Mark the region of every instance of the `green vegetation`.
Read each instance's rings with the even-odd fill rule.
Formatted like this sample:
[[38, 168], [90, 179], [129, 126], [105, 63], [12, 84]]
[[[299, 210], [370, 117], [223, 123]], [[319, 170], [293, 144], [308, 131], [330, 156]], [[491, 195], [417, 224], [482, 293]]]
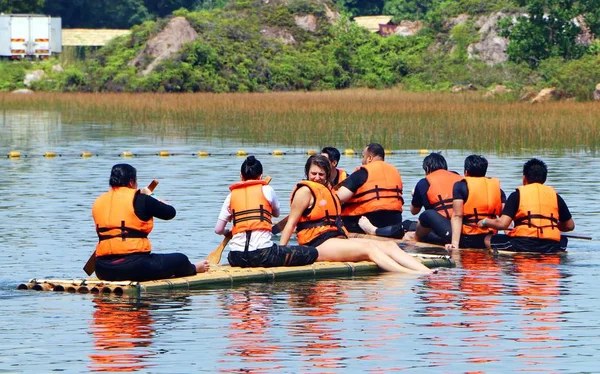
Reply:
[[[38, 91], [124, 92], [249, 92], [330, 90], [363, 87], [380, 89], [398, 86], [411, 91], [447, 91], [455, 85], [471, 85], [483, 91], [501, 83], [514, 91], [507, 99], [516, 99], [524, 86], [536, 88], [555, 86], [566, 95], [583, 100], [590, 99], [595, 86], [599, 81], [600, 45], [597, 41], [588, 46], [576, 43], [575, 39], [581, 31], [579, 24], [571, 21], [576, 16], [581, 16], [592, 34], [600, 32], [600, 11], [593, 0], [497, 0], [483, 2], [479, 0], [386, 0], [372, 1], [340, 0], [335, 4], [322, 0], [229, 0], [204, 1], [198, 0], [107, 0], [103, 2], [87, 0], [54, 0], [18, 1], [9, 1], [14, 11], [39, 9], [63, 17], [64, 26], [77, 24], [73, 15], [76, 9], [102, 6], [92, 13], [94, 20], [78, 19], [89, 27], [120, 27], [134, 23], [131, 35], [117, 39], [98, 51], [88, 52], [83, 60], [73, 58], [73, 53], [40, 63], [22, 62], [0, 63], [0, 90], [7, 91], [23, 87], [24, 72], [42, 68], [47, 75], [33, 84], [31, 88]], [[470, 57], [468, 47], [480, 40], [475, 17], [495, 11], [516, 12], [522, 16], [502, 20], [499, 32], [510, 40], [507, 51], [509, 62], [491, 65]], [[173, 16], [185, 17], [200, 37], [160, 62], [150, 72], [142, 73], [155, 59], [145, 51], [147, 42], [164, 29], [170, 18], [158, 18], [172, 13]], [[383, 12], [393, 15], [395, 20], [418, 19], [424, 22], [424, 27], [417, 35], [381, 37], [351, 22], [349, 15], [379, 14]], [[299, 26], [294, 17], [315, 15], [314, 31]], [[326, 16], [336, 5], [345, 12], [339, 20], [334, 21]], [[467, 22], [453, 23], [449, 19], [460, 14], [471, 15]], [[61, 63], [63, 71], [53, 71], [52, 66]]]
[[600, 133], [597, 125], [600, 114], [600, 106], [593, 103], [559, 102], [549, 105], [539, 105], [485, 100], [481, 95], [470, 93], [458, 95], [447, 93], [410, 93], [397, 89], [378, 90], [360, 89], [338, 90], [339, 91], [217, 94], [205, 93], [190, 94], [122, 93], [40, 93], [33, 95], [0, 94], [0, 101], [4, 109], [19, 109], [59, 111], [63, 121], [89, 123], [100, 119], [121, 131], [110, 132], [117, 136], [127, 133], [151, 133], [157, 136], [187, 136], [191, 133], [199, 133], [208, 138], [235, 139], [242, 143], [271, 143], [294, 147], [304, 147], [319, 144], [328, 144], [361, 149], [368, 142], [380, 142], [387, 148], [396, 150], [435, 149], [465, 149], [500, 153], [529, 153], [539, 150], [597, 152], [600, 145]]

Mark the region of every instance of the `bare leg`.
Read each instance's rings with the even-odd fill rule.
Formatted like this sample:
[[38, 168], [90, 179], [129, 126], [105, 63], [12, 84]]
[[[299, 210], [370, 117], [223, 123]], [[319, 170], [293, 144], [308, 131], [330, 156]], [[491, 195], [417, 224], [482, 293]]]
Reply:
[[424, 272], [418, 271], [402, 266], [389, 256], [387, 255], [370, 241], [363, 242], [362, 239], [349, 239], [333, 238], [328, 240], [324, 243], [317, 247], [319, 253], [317, 261], [350, 261], [354, 262], [359, 261], [371, 261], [376, 263], [381, 269], [392, 272], [399, 272], [411, 274], [421, 274]]
[[424, 265], [418, 260], [408, 254], [399, 247], [396, 243], [389, 241], [377, 241], [368, 239], [354, 238], [349, 240], [364, 242], [362, 243], [372, 243], [378, 248], [385, 254], [390, 257], [396, 262], [400, 265], [407, 268], [419, 273], [424, 274], [428, 274], [433, 271]]
[[377, 227], [372, 224], [369, 219], [365, 216], [361, 216], [361, 217], [358, 222], [359, 227], [366, 233], [370, 235], [376, 235], [376, 233]]
[[209, 262], [206, 259], [195, 264], [197, 274], [198, 273], [202, 273], [208, 271], [210, 266]]

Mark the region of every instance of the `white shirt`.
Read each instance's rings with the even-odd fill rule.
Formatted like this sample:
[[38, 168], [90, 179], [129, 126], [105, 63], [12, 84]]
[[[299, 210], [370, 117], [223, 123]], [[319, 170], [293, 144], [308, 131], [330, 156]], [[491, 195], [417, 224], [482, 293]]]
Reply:
[[[271, 239], [272, 235], [271, 230], [252, 230], [248, 251], [270, 247], [274, 244]], [[280, 213], [280, 205], [276, 194], [273, 188], [268, 185], [262, 185], [262, 191], [266, 199], [271, 205], [273, 213], [273, 217], [279, 217]], [[229, 243], [230, 251], [244, 251], [246, 242], [246, 234], [244, 231], [233, 236]], [[222, 206], [218, 219], [226, 222], [230, 222], [232, 218], [232, 213], [230, 209], [231, 192], [226, 198]]]

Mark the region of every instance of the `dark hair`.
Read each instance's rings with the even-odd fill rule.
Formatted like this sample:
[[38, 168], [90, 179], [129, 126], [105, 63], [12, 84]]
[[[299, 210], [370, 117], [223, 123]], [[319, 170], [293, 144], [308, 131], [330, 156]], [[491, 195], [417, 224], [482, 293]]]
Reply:
[[124, 164], [117, 164], [112, 167], [109, 182], [110, 187], [123, 187], [128, 186], [131, 182], [135, 183], [137, 180], [137, 173], [136, 168], [128, 164], [122, 163]]
[[252, 155], [247, 157], [241, 166], [241, 174], [244, 180], [256, 180], [261, 176], [263, 172], [263, 168], [261, 162], [255, 158], [256, 157]]
[[379, 156], [383, 161], [385, 158], [385, 153], [384, 149], [382, 145], [377, 143], [370, 143], [367, 147], [367, 152], [371, 154], [373, 156]]
[[468, 172], [468, 176], [477, 177], [484, 177], [486, 174], [488, 165], [488, 161], [484, 157], [480, 155], [471, 155], [465, 158], [464, 164], [464, 168], [465, 172]]
[[424, 171], [428, 174], [440, 169], [447, 170], [448, 168], [447, 163], [441, 152], [433, 152], [424, 158], [422, 166]]
[[309, 172], [311, 165], [315, 165], [321, 168], [325, 171], [326, 175], [326, 180], [330, 180], [331, 170], [331, 166], [329, 161], [326, 156], [320, 155], [311, 155], [307, 160], [305, 167], [305, 174], [307, 179], [309, 179]]
[[536, 158], [532, 158], [524, 164], [523, 169], [523, 175], [528, 183], [545, 183], [547, 176], [547, 167], [545, 163], [541, 160]]
[[321, 150], [321, 154], [327, 154], [330, 161], [334, 161], [339, 162], [340, 160], [340, 153], [338, 149], [334, 147], [325, 147]]

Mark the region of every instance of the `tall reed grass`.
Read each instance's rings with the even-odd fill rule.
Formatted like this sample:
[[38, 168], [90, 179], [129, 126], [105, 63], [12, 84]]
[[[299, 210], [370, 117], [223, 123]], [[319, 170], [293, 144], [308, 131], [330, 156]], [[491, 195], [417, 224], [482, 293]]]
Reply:
[[407, 93], [397, 89], [381, 90], [356, 89], [343, 91], [313, 92], [209, 94], [61, 93], [36, 93], [32, 95], [0, 94], [0, 105], [4, 109], [52, 110], [61, 112], [63, 121], [126, 124], [139, 131], [184, 134], [191, 130], [200, 131], [211, 137], [239, 139], [251, 143], [275, 143], [287, 146], [330, 145], [360, 149], [370, 142], [379, 142], [389, 149], [460, 149], [500, 153], [520, 153], [538, 150], [569, 151], [596, 151], [600, 144], [600, 105], [593, 103], [559, 102], [532, 105], [527, 103], [491, 101], [482, 98], [480, 94]]

